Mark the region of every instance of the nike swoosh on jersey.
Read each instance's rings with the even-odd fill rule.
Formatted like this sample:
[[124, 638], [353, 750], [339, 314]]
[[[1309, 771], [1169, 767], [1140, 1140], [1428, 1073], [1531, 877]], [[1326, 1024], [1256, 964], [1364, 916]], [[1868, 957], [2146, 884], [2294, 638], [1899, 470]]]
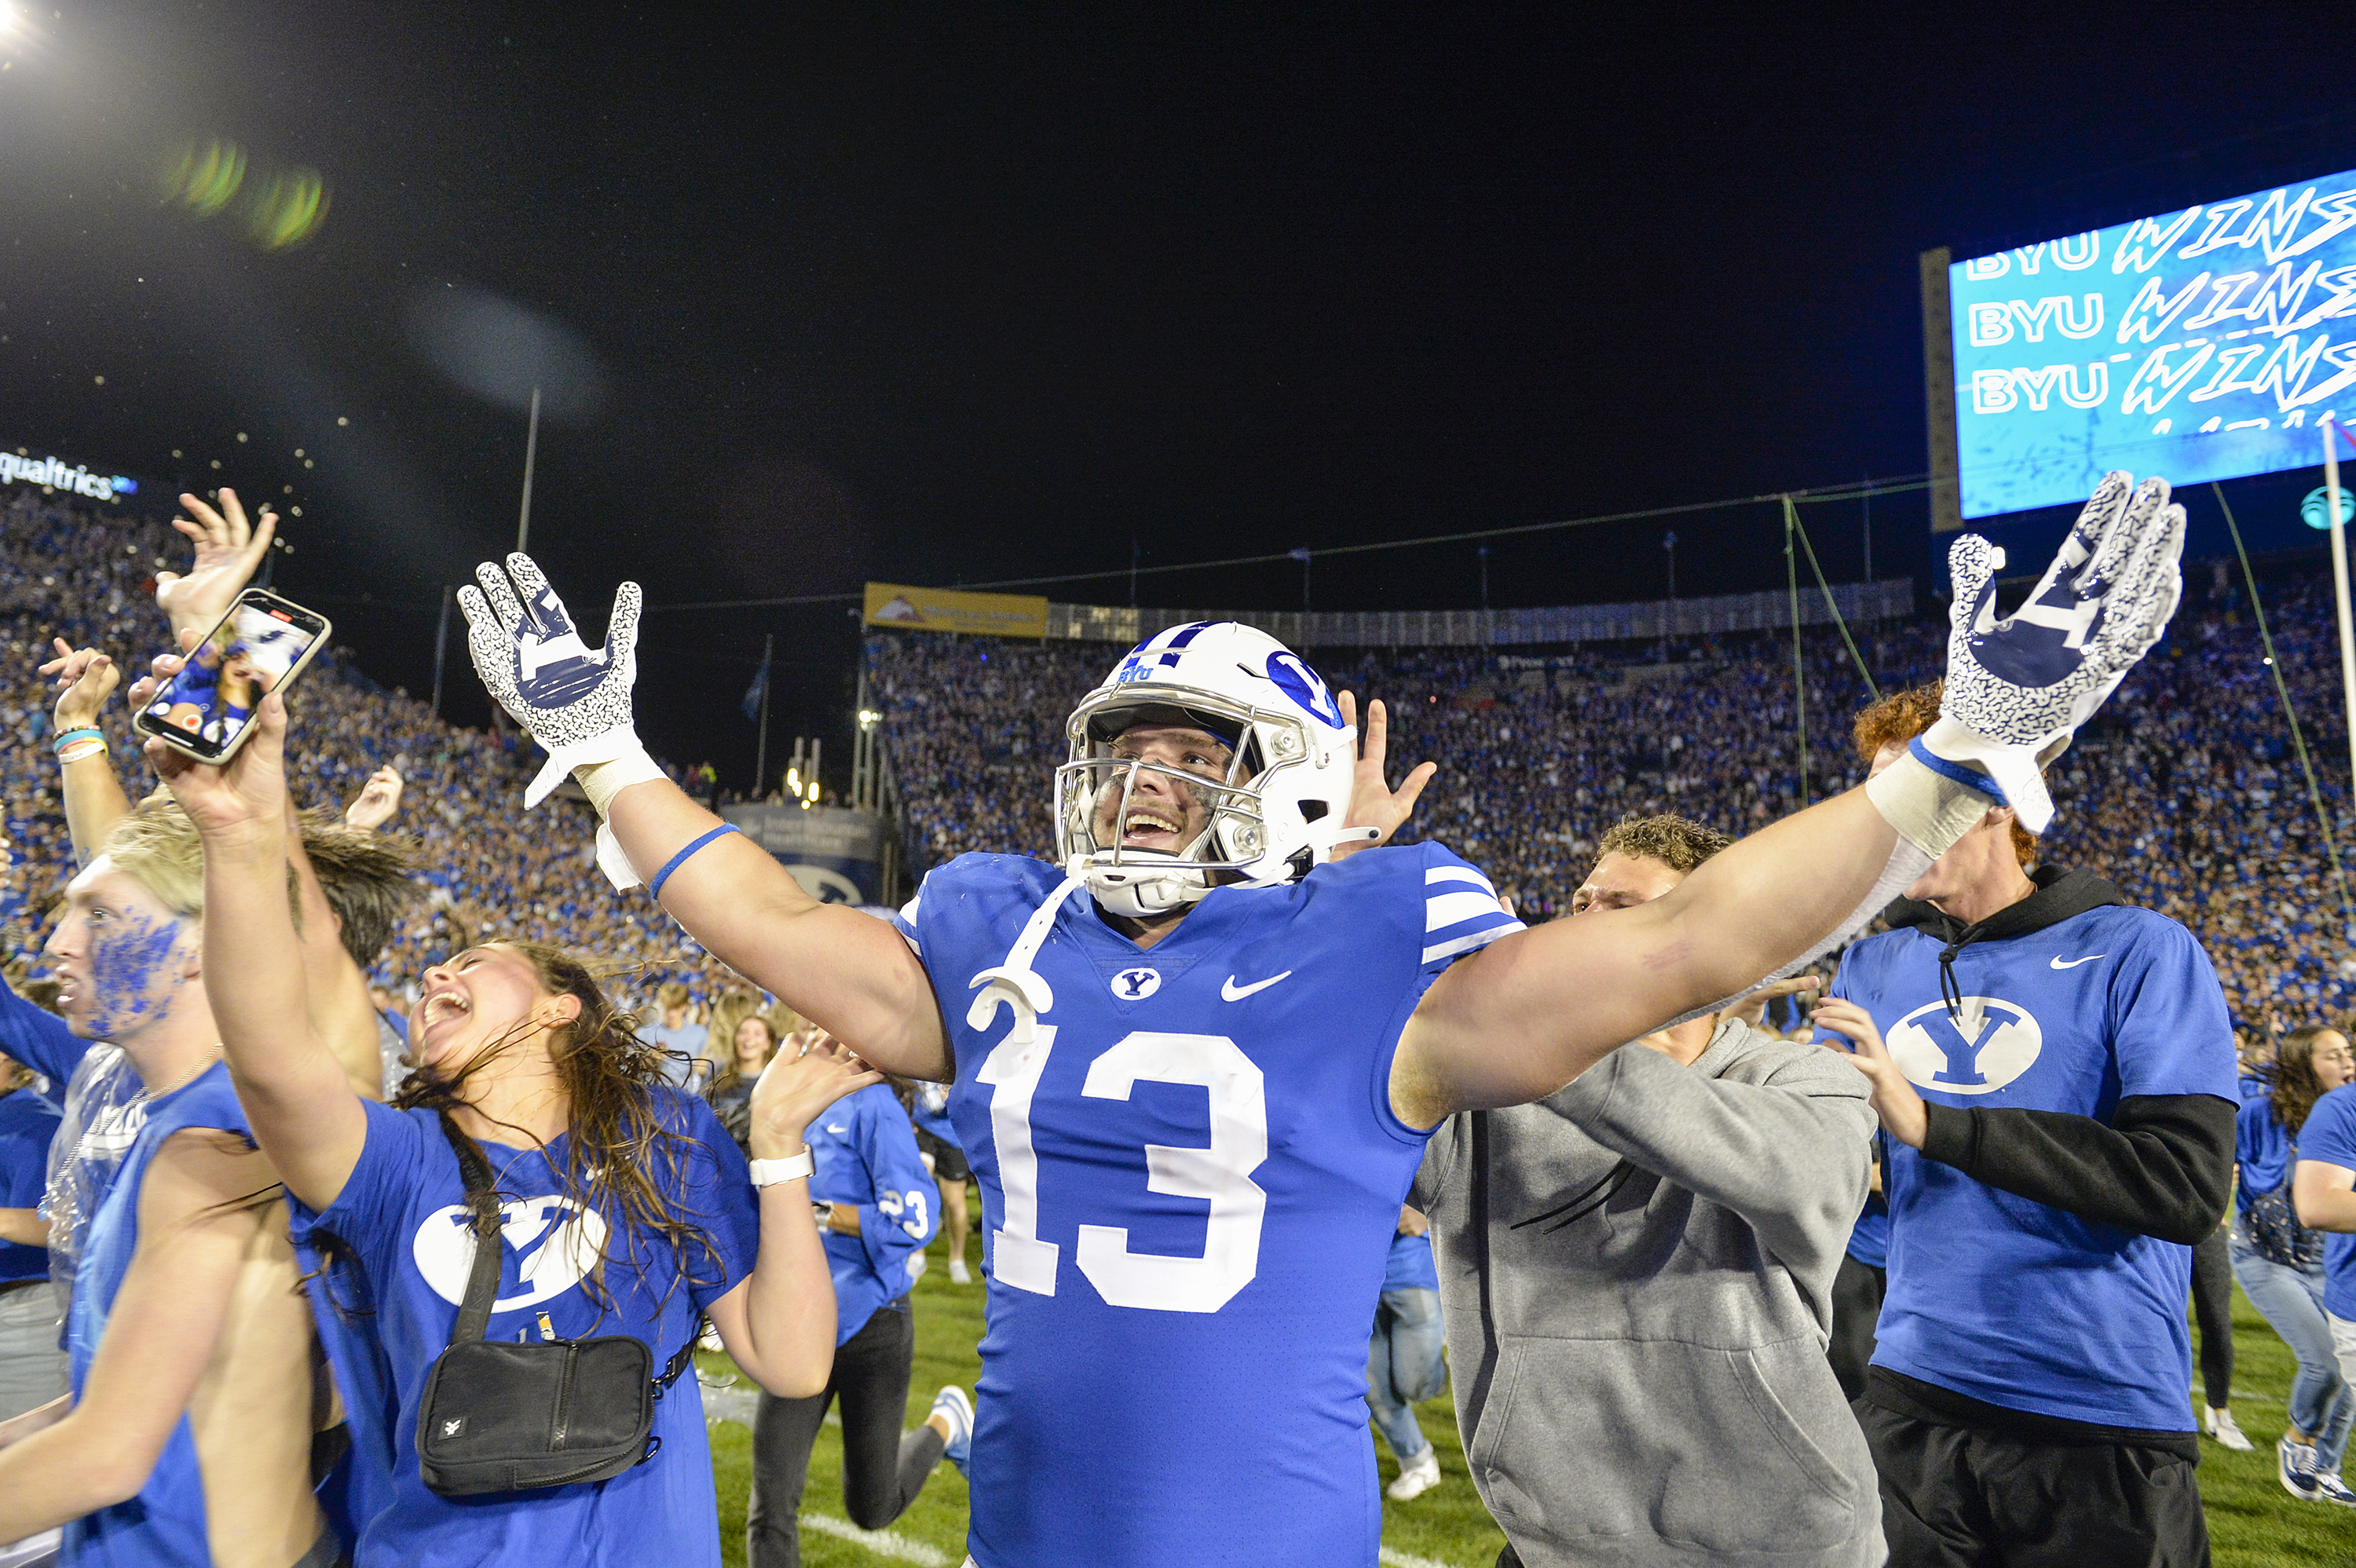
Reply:
[[1269, 977], [1246, 986], [1238, 987], [1231, 974], [1223, 984], [1221, 993], [1223, 999], [1229, 1002], [1240, 1001], [1289, 977], [1294, 972], [1288, 970]]
[[2066, 962], [2055, 956], [2050, 961], [2051, 968], [2055, 970], [2067, 970], [2105, 956], [2107, 955], [2095, 955]]

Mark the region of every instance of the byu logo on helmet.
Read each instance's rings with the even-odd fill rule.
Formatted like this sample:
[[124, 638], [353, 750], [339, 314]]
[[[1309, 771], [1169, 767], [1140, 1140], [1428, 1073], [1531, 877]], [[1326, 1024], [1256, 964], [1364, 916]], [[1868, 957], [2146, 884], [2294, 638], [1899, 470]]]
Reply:
[[2037, 1061], [2042, 1048], [2041, 1029], [2032, 1014], [2014, 1003], [1992, 997], [1963, 997], [1960, 1019], [1950, 1014], [1944, 1002], [1933, 1002], [1908, 1014], [1886, 1033], [1886, 1043], [1892, 1059], [1911, 1082], [1921, 1088], [1969, 1095], [1995, 1093], [2017, 1080]]
[[1123, 1001], [1140, 1001], [1157, 993], [1162, 978], [1155, 968], [1138, 966], [1121, 970], [1113, 976], [1110, 987], [1115, 997]]
[[1191, 623], [1167, 629], [1132, 649], [1116, 671], [1110, 684], [1121, 684], [1150, 679], [1163, 670], [1176, 666], [1183, 650], [1214, 623]]
[[1344, 724], [1339, 709], [1322, 678], [1293, 653], [1283, 649], [1269, 656], [1265, 673], [1288, 697], [1325, 723], [1339, 730]]

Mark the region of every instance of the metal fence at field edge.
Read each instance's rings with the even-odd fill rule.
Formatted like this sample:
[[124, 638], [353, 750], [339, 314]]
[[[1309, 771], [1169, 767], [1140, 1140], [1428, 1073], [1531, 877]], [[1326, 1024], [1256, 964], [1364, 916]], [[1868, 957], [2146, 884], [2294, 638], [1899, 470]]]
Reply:
[[[1785, 591], [1640, 603], [1518, 609], [1376, 612], [1220, 611], [1048, 604], [1045, 637], [1133, 645], [1169, 626], [1201, 621], [1236, 620], [1257, 626], [1292, 647], [1419, 647], [1572, 644], [1775, 630], [1791, 626], [1794, 609]], [[1910, 615], [1915, 610], [1914, 581], [1903, 578], [1831, 587], [1840, 617], [1855, 624]], [[1803, 624], [1831, 624], [1835, 616], [1820, 593], [1802, 596], [1798, 617]]]

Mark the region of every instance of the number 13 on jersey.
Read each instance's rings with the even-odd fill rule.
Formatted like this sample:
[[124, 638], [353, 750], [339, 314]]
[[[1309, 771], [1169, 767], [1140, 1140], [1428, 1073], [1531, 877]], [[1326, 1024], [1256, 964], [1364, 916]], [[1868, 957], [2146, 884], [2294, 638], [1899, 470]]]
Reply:
[[[1079, 1268], [1108, 1304], [1162, 1311], [1216, 1312], [1255, 1277], [1267, 1196], [1250, 1177], [1268, 1157], [1266, 1101], [1262, 1071], [1226, 1036], [1135, 1030], [1091, 1062], [1082, 1087], [1084, 1096], [1126, 1102], [1139, 1080], [1204, 1087], [1208, 1096], [1210, 1143], [1205, 1147], [1144, 1145], [1151, 1191], [1209, 1201], [1205, 1253], [1195, 1257], [1130, 1252], [1127, 1227], [1080, 1224], [1076, 1255]], [[977, 1076], [992, 1089], [990, 1112], [1001, 1189], [1002, 1226], [992, 1237], [996, 1277], [1012, 1287], [1053, 1296], [1060, 1247], [1039, 1239], [1039, 1161], [1032, 1133], [1033, 1104], [1058, 1030], [1042, 1024], [1026, 1045], [1005, 1040], [991, 1050]]]

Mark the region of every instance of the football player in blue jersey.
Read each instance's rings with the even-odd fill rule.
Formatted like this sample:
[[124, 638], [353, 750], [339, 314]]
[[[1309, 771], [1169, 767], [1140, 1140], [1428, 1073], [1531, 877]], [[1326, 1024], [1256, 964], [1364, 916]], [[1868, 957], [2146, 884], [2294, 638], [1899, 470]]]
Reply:
[[1073, 711], [1052, 792], [1055, 861], [969, 854], [929, 873], [898, 929], [809, 898], [772, 859], [671, 785], [635, 739], [630, 704], [639, 591], [624, 583], [602, 648], [592, 650], [528, 556], [482, 567], [463, 597], [475, 666], [492, 693], [551, 754], [526, 806], [572, 773], [601, 815], [600, 862], [618, 883], [648, 890], [708, 949], [893, 1073], [953, 1084], [949, 1109], [982, 1190], [989, 1305], [971, 1468], [970, 1557], [983, 1568], [1042, 1563], [1372, 1568], [1380, 1541], [1376, 1467], [1364, 1414], [1364, 1349], [1399, 1208], [1430, 1129], [1453, 1111], [1518, 1104], [1552, 1093], [1622, 1042], [1743, 991], [1856, 929], [2000, 799], [2041, 822], [2050, 812], [2035, 761], [2083, 721], [2159, 634], [2177, 600], [2182, 518], [2163, 481], [2105, 480], [2023, 611], [1998, 621], [1992, 585], [2002, 554], [1975, 537], [1958, 542], [1947, 713], [1901, 765], [1722, 852], [1665, 898], [1628, 910], [1524, 930], [1480, 871], [1433, 843], [1340, 858], [1396, 828], [1429, 772], [1387, 787], [1379, 704], [1360, 752], [1353, 706], [1272, 637], [1229, 622], [1169, 627], [1136, 648]]

